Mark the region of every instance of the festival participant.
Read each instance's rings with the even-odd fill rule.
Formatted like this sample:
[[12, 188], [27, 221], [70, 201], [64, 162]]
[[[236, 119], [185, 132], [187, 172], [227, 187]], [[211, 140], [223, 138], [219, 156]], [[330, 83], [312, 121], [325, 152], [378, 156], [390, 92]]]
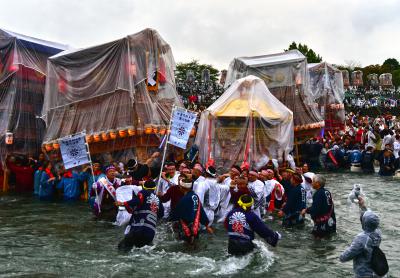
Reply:
[[143, 179], [144, 178], [149, 176], [149, 168], [146, 164], [142, 164], [138, 163], [135, 159], [131, 159], [127, 162], [128, 174], [133, 177], [134, 180], [138, 181], [142, 181]]
[[374, 173], [375, 171], [373, 161], [374, 163], [374, 157], [373, 148], [372, 146], [368, 146], [362, 153], [361, 162], [361, 166], [363, 173]]
[[285, 194], [284, 192], [284, 194], [286, 199], [287, 199], [288, 194], [292, 186], [291, 185], [291, 177], [293, 173], [296, 173], [290, 168], [288, 168], [281, 172], [280, 179], [279, 183], [283, 186]]
[[199, 197], [199, 199], [202, 205], [204, 205], [204, 198], [207, 191], [209, 190], [208, 183], [205, 183], [206, 179], [202, 176], [203, 170], [202, 166], [200, 164], [196, 164], [193, 168], [191, 174], [192, 172], [193, 186], [193, 190]]
[[241, 196], [235, 206], [228, 214], [225, 221], [225, 226], [228, 232], [229, 237], [228, 246], [228, 253], [232, 255], [238, 255], [236, 256], [244, 255], [252, 251], [255, 247], [253, 241], [256, 233], [268, 243], [272, 246], [276, 246], [279, 239], [282, 238], [280, 234], [269, 229], [262, 221], [251, 209], [254, 203], [253, 198], [249, 195], [246, 194]]
[[395, 165], [395, 166], [397, 170], [400, 166], [400, 158], [399, 160], [400, 154], [399, 156], [400, 150], [400, 135], [398, 134], [395, 135], [395, 140], [393, 144], [393, 154], [395, 157], [396, 162]]
[[248, 176], [248, 188], [252, 197], [254, 200], [253, 212], [259, 217], [264, 214], [265, 203], [264, 188], [264, 183], [258, 179], [258, 173], [254, 170], [250, 170]]
[[231, 194], [230, 201], [230, 208], [234, 208], [233, 207], [238, 201], [241, 195], [249, 194], [250, 196], [250, 192], [247, 185], [248, 185], [248, 180], [245, 178], [241, 176], [239, 176], [235, 178], [234, 183], [231, 183], [230, 188], [230, 196]]
[[93, 189], [92, 194], [96, 196], [95, 205], [94, 203], [93, 212], [98, 219], [114, 222], [118, 211], [116, 206], [113, 204], [116, 200], [116, 190], [121, 184], [121, 180], [115, 177], [117, 173], [115, 167], [112, 165], [106, 168], [106, 177], [100, 178], [97, 182], [93, 184]]
[[156, 186], [155, 181], [146, 181], [143, 185], [143, 189], [135, 196], [133, 196], [132, 200], [127, 202], [116, 202], [116, 206], [124, 206], [128, 212], [132, 214], [129, 224], [125, 231], [125, 237], [118, 245], [118, 249], [121, 251], [127, 252], [131, 250], [133, 246], [140, 248], [141, 247], [151, 244], [155, 236], [157, 220], [163, 217], [163, 205], [161, 204], [159, 199], [154, 193]]
[[313, 196], [312, 187], [312, 181], [315, 174], [311, 172], [305, 172], [307, 173], [303, 174], [303, 180], [302, 187], [305, 189], [306, 193], [307, 204], [311, 204], [312, 202], [312, 194]]
[[304, 224], [304, 218], [301, 214], [302, 210], [306, 208], [306, 193], [305, 189], [301, 186], [302, 182], [302, 176], [298, 173], [294, 173], [291, 178], [291, 183], [292, 187], [288, 196], [287, 202], [283, 206], [281, 211], [279, 211], [278, 216], [283, 218], [283, 223], [282, 221], [283, 226], [289, 227], [297, 225], [301, 225]]
[[268, 169], [266, 170], [262, 170], [261, 173], [264, 178], [264, 185], [265, 183], [264, 190], [264, 195], [266, 199], [266, 204], [268, 205], [271, 198], [270, 194], [272, 192], [276, 185], [276, 183], [280, 183], [275, 179], [275, 174], [273, 170], [272, 169]]
[[208, 233], [213, 233], [213, 231], [208, 225], [209, 221], [197, 194], [192, 190], [192, 180], [188, 179], [181, 179], [181, 186], [184, 191], [184, 195], [179, 201], [174, 212], [172, 220], [174, 221], [178, 221], [180, 225], [180, 230], [181, 238], [190, 244], [194, 244], [194, 240], [198, 238], [200, 229], [200, 224], [204, 225]]
[[16, 160], [14, 164], [9, 158], [7, 161], [7, 167], [11, 172], [15, 174], [16, 183], [15, 190], [17, 193], [31, 192], [33, 191], [34, 183], [34, 170], [33, 168], [29, 166], [29, 161], [26, 157], [16, 158]]
[[227, 177], [224, 175], [222, 175], [217, 178], [217, 186], [219, 190], [219, 202], [215, 215], [215, 219], [217, 219], [217, 222], [220, 223], [224, 222], [226, 216], [230, 210], [229, 207], [231, 195], [230, 194], [230, 182], [225, 182]]
[[186, 179], [190, 177], [191, 177], [190, 170], [188, 169], [181, 169], [181, 173], [178, 179], [178, 185], [174, 185], [168, 188], [168, 190], [164, 193], [160, 191], [157, 194], [162, 203], [170, 203], [170, 212], [168, 218], [172, 219], [175, 212], [176, 207], [180, 200], [184, 195], [186, 191], [181, 182], [182, 179]]
[[43, 163], [38, 168], [35, 172], [34, 175], [34, 190], [33, 194], [35, 195], [39, 195], [40, 186], [40, 182], [42, 174], [47, 166], [49, 162], [47, 161], [43, 161]]
[[301, 215], [303, 216], [307, 213], [311, 215], [314, 225], [312, 233], [316, 238], [322, 238], [336, 232], [336, 220], [333, 200], [331, 194], [325, 187], [326, 179], [322, 176], [318, 174], [314, 176], [312, 184], [314, 190], [316, 191], [313, 196], [313, 202], [311, 207], [305, 208], [301, 211]]
[[55, 189], [56, 179], [52, 171], [52, 164], [48, 163], [44, 169], [40, 179], [39, 194], [39, 198], [40, 200], [49, 201], [53, 200], [54, 196]]
[[[159, 183], [158, 192], [162, 192], [162, 194], [165, 194], [170, 187], [178, 184], [178, 178], [180, 174], [176, 169], [175, 163], [171, 162], [167, 162], [169, 163], [166, 163], [165, 171], [163, 171], [161, 175], [161, 179]], [[165, 204], [164, 202], [164, 218], [168, 218], [170, 213], [171, 208], [170, 207], [170, 202], [166, 202]]]
[[356, 236], [353, 240], [350, 246], [341, 254], [339, 258], [341, 262], [353, 260], [353, 270], [356, 278], [369, 277], [381, 277], [376, 274], [372, 268], [372, 256], [374, 248], [379, 247], [382, 238], [380, 229], [378, 229], [380, 220], [378, 216], [373, 212], [369, 210], [365, 207], [365, 203], [362, 197], [358, 197], [361, 211], [361, 215], [360, 218], [362, 226], [363, 231]]
[[385, 146], [385, 150], [383, 151], [383, 155], [381, 156], [379, 160], [380, 166], [379, 175], [384, 176], [391, 176], [394, 174], [395, 170], [395, 158], [391, 151], [388, 147], [388, 146], [389, 145]]
[[[135, 185], [131, 184], [133, 183], [133, 179], [130, 175], [126, 174], [125, 173], [122, 177], [121, 182], [121, 186], [119, 186], [116, 190], [116, 197], [117, 201], [121, 202], [130, 201], [135, 196], [143, 189], [142, 186]], [[132, 214], [128, 212], [124, 206], [119, 206], [118, 208], [118, 212], [114, 224], [118, 226], [126, 226], [129, 222], [131, 218]]]
[[211, 226], [212, 225], [214, 221], [215, 213], [218, 207], [220, 199], [220, 190], [217, 184], [217, 180], [216, 178], [217, 176], [215, 168], [213, 166], [209, 166], [206, 168], [205, 175], [205, 183], [204, 181], [205, 187], [209, 189], [206, 192], [204, 199], [203, 207], [209, 221], [209, 226]]
[[63, 194], [63, 197], [64, 201], [74, 201], [79, 200], [80, 195], [81, 193], [80, 191], [81, 185], [84, 179], [84, 177], [76, 172], [69, 169], [70, 170], [65, 170], [64, 166], [61, 167], [62, 175], [60, 182], [58, 182], [56, 187], [58, 190], [62, 190]]

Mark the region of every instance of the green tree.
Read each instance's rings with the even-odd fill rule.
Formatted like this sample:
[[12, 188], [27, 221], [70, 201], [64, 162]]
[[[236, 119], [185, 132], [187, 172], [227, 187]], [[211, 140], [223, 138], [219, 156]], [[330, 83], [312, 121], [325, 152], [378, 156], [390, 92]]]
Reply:
[[210, 73], [210, 81], [215, 82], [219, 81], [218, 80], [219, 74], [219, 70], [208, 64], [200, 64], [198, 60], [192, 60], [191, 62], [187, 63], [178, 63], [176, 67], [175, 73], [175, 77], [177, 81], [182, 81], [186, 80], [186, 74], [188, 70], [192, 70], [193, 71], [195, 80], [199, 81], [200, 82], [202, 77], [202, 73], [204, 69], [208, 69]]
[[394, 71], [395, 70], [400, 69], [400, 65], [396, 58], [389, 58], [387, 59], [386, 59], [382, 65], [382, 69], [384, 72], [388, 72], [390, 73]]
[[306, 45], [307, 44], [303, 44], [299, 43], [298, 46], [296, 42], [292, 42], [289, 46], [289, 48], [284, 50], [285, 51], [297, 49], [298, 50], [305, 56], [306, 56], [308, 64], [309, 63], [318, 63], [322, 61], [322, 57], [313, 50]]
[[400, 69], [396, 69], [398, 70], [394, 70], [392, 73], [392, 81], [394, 86], [399, 87], [400, 85]]

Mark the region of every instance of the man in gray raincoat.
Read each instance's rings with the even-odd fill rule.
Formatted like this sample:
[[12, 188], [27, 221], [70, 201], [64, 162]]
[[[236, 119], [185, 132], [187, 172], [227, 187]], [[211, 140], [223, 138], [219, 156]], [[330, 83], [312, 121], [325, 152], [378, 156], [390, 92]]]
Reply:
[[379, 218], [373, 211], [367, 210], [364, 204], [364, 200], [359, 196], [359, 203], [361, 210], [361, 220], [363, 232], [362, 232], [355, 237], [350, 247], [347, 248], [340, 256], [340, 261], [345, 262], [353, 259], [353, 268], [356, 278], [379, 277], [374, 272], [371, 267], [371, 262], [373, 247], [379, 247], [381, 240], [381, 233], [378, 228], [379, 224]]

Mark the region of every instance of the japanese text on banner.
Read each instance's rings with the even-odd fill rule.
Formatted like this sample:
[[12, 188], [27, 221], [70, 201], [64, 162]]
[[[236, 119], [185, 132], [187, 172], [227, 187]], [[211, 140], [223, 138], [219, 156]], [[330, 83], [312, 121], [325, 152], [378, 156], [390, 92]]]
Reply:
[[61, 153], [65, 168], [65, 169], [69, 169], [81, 165], [85, 164], [90, 163], [90, 160], [87, 151], [85, 141], [85, 134], [79, 134], [68, 138], [64, 138], [59, 140]]
[[197, 114], [184, 109], [178, 108], [173, 111], [172, 120], [171, 131], [168, 143], [183, 149], [185, 149], [189, 138], [191, 129], [192, 129], [197, 117]]

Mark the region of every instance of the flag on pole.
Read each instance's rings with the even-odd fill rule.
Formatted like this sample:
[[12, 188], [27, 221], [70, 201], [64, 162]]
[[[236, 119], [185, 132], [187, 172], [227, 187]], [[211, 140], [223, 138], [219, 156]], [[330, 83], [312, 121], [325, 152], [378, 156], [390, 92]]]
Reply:
[[65, 169], [69, 169], [81, 165], [85, 164], [90, 163], [90, 158], [86, 149], [85, 134], [81, 133], [72, 136], [59, 139], [60, 148], [62, 157], [64, 163]]
[[182, 108], [175, 108], [172, 115], [171, 132], [169, 138], [168, 143], [180, 148], [185, 149], [192, 129], [197, 117], [197, 113], [192, 112]]

